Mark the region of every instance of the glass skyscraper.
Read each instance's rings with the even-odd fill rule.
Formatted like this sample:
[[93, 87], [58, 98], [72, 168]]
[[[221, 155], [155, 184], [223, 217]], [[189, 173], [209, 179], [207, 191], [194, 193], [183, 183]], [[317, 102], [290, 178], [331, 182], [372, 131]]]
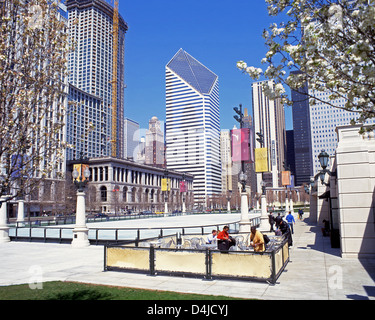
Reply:
[[[99, 110], [93, 110], [98, 105], [90, 102], [86, 104], [87, 110], [81, 112], [88, 116], [82, 118], [87, 124], [91, 122], [95, 127], [90, 129], [101, 135], [95, 143], [100, 146], [99, 152], [101, 156], [111, 156], [112, 121], [117, 121], [117, 142], [116, 149], [118, 158], [124, 158], [124, 67], [125, 45], [125, 36], [128, 26], [120, 15], [119, 20], [118, 53], [117, 62], [118, 69], [117, 88], [117, 119], [112, 119], [112, 107], [113, 43], [113, 7], [103, 0], [66, 0], [69, 17], [69, 29], [70, 41], [74, 46], [74, 50], [70, 53], [69, 62], [69, 81], [74, 87], [87, 93], [93, 98], [101, 99], [102, 103]], [[88, 157], [96, 156], [97, 151], [85, 150], [76, 150], [77, 153], [84, 151]], [[90, 135], [84, 134], [85, 139]], [[73, 143], [78, 146], [79, 141]]]
[[168, 169], [194, 174], [194, 181], [193, 186], [196, 206], [206, 206], [208, 197], [221, 192], [220, 131], [219, 90], [218, 76], [182, 49], [181, 48], [166, 66], [166, 130], [165, 134], [166, 144], [166, 160]]

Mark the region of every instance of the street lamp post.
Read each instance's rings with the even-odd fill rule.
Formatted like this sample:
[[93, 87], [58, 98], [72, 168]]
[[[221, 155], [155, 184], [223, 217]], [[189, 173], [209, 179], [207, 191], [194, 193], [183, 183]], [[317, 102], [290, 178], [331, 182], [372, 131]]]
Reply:
[[227, 211], [229, 215], [231, 212], [231, 203], [230, 203], [232, 195], [232, 190], [227, 190]]
[[165, 192], [164, 197], [165, 203], [164, 216], [168, 216], [168, 191], [169, 187], [168, 178], [169, 172], [170, 171], [166, 170], [165, 169], [164, 174], [166, 181], [166, 191], [163, 192]]
[[86, 225], [86, 217], [85, 198], [85, 194], [84, 190], [90, 176], [90, 172], [88, 168], [82, 171], [82, 164], [80, 167], [80, 172], [76, 169], [74, 169], [73, 174], [74, 183], [77, 188], [77, 195], [76, 218], [76, 222], [75, 227], [73, 230], [73, 235], [72, 246], [77, 248], [82, 247], [86, 247], [90, 245], [88, 238], [88, 232], [89, 230]]
[[[239, 179], [241, 183], [241, 220], [239, 226], [239, 231], [242, 232], [250, 232], [251, 223], [249, 217], [248, 218], [249, 210], [246, 189], [246, 184], [247, 176], [245, 173], [245, 165], [244, 161], [241, 161], [241, 172], [239, 176]], [[241, 105], [240, 103], [239, 108], [235, 107], [234, 110], [237, 114], [234, 118], [236, 121], [240, 123], [240, 129], [244, 128], [243, 127], [243, 118], [244, 116], [242, 112], [242, 103]]]
[[329, 161], [329, 154], [323, 149], [319, 155], [318, 156], [319, 161], [321, 166], [323, 170], [320, 171], [320, 176], [321, 184], [328, 186], [330, 185], [325, 182], [325, 175], [327, 174], [330, 176], [336, 176], [336, 172], [332, 172], [328, 169], [327, 168]]
[[184, 172], [183, 175], [183, 182], [182, 199], [182, 214], [185, 215], [186, 213], [186, 205], [185, 201], [186, 201], [185, 195], [186, 197], [186, 176]]

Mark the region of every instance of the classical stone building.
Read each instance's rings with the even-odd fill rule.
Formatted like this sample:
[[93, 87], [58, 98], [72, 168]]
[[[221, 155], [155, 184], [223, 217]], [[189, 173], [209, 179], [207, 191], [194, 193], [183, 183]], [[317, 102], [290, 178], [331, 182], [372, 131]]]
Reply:
[[341, 126], [336, 128], [338, 144], [335, 157], [331, 157], [329, 169], [332, 175], [324, 174], [324, 184], [322, 184], [319, 175], [316, 175], [311, 194], [310, 220], [323, 226], [322, 220], [329, 221], [331, 243], [332, 247], [340, 247], [342, 258], [375, 258], [375, 237], [374, 193], [375, 187], [375, 138], [371, 126], [366, 127], [369, 131], [359, 135], [360, 126]]
[[[86, 189], [87, 199], [87, 212], [123, 213], [129, 210], [136, 212], [147, 210], [154, 212], [160, 211], [164, 211], [165, 201], [167, 195], [168, 211], [172, 212], [176, 210], [181, 211], [184, 197], [187, 211], [193, 209], [194, 198], [193, 191], [193, 176], [189, 174], [185, 174], [178, 172], [136, 163], [129, 160], [124, 160], [107, 157], [102, 158], [96, 158], [88, 160], [91, 175], [89, 184]], [[162, 192], [161, 187], [162, 178], [170, 178], [170, 191], [166, 192]], [[184, 180], [187, 187], [187, 192], [180, 193], [180, 182]]]

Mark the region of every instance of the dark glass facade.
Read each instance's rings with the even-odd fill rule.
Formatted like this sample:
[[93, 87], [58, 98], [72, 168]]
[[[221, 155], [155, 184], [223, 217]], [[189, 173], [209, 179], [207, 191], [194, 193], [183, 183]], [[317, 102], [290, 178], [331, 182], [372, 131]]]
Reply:
[[307, 95], [308, 91], [308, 86], [306, 82], [306, 85], [297, 91], [292, 90], [291, 94], [293, 103], [293, 119], [295, 163], [295, 181], [296, 185], [301, 185], [304, 183], [309, 183], [310, 178], [313, 174], [312, 149], [311, 134], [310, 120], [309, 99]]

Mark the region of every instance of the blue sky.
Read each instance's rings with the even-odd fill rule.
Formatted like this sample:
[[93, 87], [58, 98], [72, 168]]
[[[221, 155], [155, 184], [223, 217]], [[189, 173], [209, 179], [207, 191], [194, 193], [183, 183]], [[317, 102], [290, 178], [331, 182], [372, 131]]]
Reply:
[[[119, 0], [119, 11], [121, 15], [130, 26], [126, 36], [125, 51], [125, 82], [127, 86], [125, 90], [125, 116], [138, 122], [141, 128], [147, 128], [149, 119], [153, 116], [157, 116], [161, 120], [165, 121], [165, 66], [181, 47], [199, 61], [219, 76], [221, 129], [230, 129], [237, 123], [233, 118], [234, 113], [233, 108], [241, 103], [251, 112], [251, 87], [252, 79], [238, 70], [235, 63], [239, 60], [244, 60], [250, 65], [261, 67], [260, 61], [264, 57], [267, 50], [261, 33], [276, 19], [267, 15], [267, 8], [264, 0], [235, 0], [231, 1], [223, 0]], [[292, 129], [291, 108], [287, 106], [286, 119], [287, 129]]]

